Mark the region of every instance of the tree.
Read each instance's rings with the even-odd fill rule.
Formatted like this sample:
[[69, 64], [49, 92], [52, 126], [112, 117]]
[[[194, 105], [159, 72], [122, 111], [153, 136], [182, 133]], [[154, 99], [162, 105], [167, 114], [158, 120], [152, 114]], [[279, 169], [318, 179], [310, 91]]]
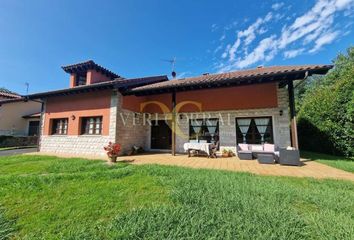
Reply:
[[354, 113], [354, 47], [347, 49], [347, 54], [339, 54], [334, 62], [334, 68], [324, 77], [319, 79], [306, 90], [298, 95], [300, 102], [298, 117], [299, 142], [301, 149], [350, 156], [354, 156], [354, 121], [353, 117]]

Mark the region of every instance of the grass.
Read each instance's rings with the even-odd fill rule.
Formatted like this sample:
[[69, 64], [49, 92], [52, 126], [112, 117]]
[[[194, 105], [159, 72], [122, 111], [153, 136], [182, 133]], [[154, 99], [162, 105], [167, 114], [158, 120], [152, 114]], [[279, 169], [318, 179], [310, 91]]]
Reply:
[[314, 160], [332, 167], [336, 168], [353, 173], [354, 173], [354, 158], [348, 158], [324, 154], [304, 151], [305, 152], [301, 152], [302, 157], [310, 160]]
[[17, 239], [240, 239], [354, 239], [354, 183], [336, 180], [321, 180], [281, 177], [259, 176], [250, 174], [211, 170], [200, 170], [166, 166], [147, 165], [137, 166], [120, 163], [110, 167], [103, 162], [78, 159], [64, 159], [42, 156], [15, 156], [0, 158], [0, 204], [4, 209], [0, 216], [0, 228], [3, 221]]
[[7, 239], [11, 237], [13, 232], [14, 232], [14, 225], [13, 221], [11, 221], [5, 217], [4, 210], [1, 206], [0, 208], [0, 239]]

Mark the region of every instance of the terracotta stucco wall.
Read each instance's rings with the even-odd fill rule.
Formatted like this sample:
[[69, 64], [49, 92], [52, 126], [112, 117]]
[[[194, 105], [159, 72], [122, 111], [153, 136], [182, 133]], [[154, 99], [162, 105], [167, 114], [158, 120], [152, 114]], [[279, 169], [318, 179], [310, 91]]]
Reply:
[[111, 79], [101, 73], [100, 73], [95, 70], [89, 70], [87, 73], [87, 84], [91, 84], [101, 82], [110, 81]]
[[[262, 84], [243, 86], [225, 88], [201, 90], [182, 92], [178, 92], [176, 95], [176, 100], [178, 104], [185, 101], [192, 101], [201, 103], [202, 111], [240, 110], [247, 109], [272, 108], [277, 106], [277, 83], [269, 83], [267, 84]], [[140, 112], [140, 107], [141, 103], [151, 101], [157, 101], [163, 104], [171, 110], [171, 94], [159, 94], [161, 95], [156, 95], [140, 97], [132, 96], [125, 96], [123, 99], [123, 108], [131, 110], [131, 111]], [[154, 113], [162, 113], [160, 107], [155, 104], [150, 104], [145, 107], [143, 112]], [[185, 104], [179, 112], [195, 112], [200, 110], [195, 105], [191, 104]]]
[[[110, 81], [111, 79], [101, 73], [100, 73], [95, 70], [88, 70], [86, 74], [87, 82], [86, 84], [91, 84], [101, 82]], [[77, 74], [73, 73], [71, 74], [70, 75], [70, 88], [75, 87], [76, 81], [76, 75]]]
[[[109, 121], [110, 111], [111, 91], [101, 91], [99, 92], [88, 93], [69, 96], [64, 96], [48, 98], [46, 101], [45, 117], [44, 130], [43, 135], [51, 135], [51, 125], [52, 119], [61, 118], [68, 118], [68, 135], [80, 135], [80, 117], [98, 116], [102, 116], [103, 126], [102, 135], [109, 135]], [[72, 116], [76, 116], [73, 121]]]
[[0, 107], [0, 135], [10, 131], [14, 132], [17, 135], [28, 135], [28, 120], [23, 118], [24, 115], [27, 115], [40, 112], [41, 104], [33, 101], [29, 101], [27, 102], [15, 102], [3, 104]]

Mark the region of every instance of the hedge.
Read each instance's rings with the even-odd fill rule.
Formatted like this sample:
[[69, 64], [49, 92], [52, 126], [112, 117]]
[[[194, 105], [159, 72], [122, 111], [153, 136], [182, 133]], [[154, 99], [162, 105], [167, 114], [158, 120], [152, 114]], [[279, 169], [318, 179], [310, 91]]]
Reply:
[[306, 93], [302, 100], [302, 104], [299, 108], [298, 119], [298, 125], [299, 143], [301, 149], [346, 156], [350, 157], [354, 156], [354, 69], [354, 47], [348, 49], [347, 55], [340, 54], [335, 61], [335, 67], [321, 80], [320, 84], [317, 84]]

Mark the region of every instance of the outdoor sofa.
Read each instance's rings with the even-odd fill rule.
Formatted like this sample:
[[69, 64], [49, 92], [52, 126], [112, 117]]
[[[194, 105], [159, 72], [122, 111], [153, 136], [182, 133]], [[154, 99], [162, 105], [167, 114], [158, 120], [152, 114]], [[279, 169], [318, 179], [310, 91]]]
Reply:
[[238, 156], [241, 160], [249, 160], [256, 159], [258, 156], [258, 154], [266, 154], [273, 155], [276, 160], [278, 159], [279, 153], [276, 148], [274, 144], [264, 144], [260, 145], [256, 144], [238, 144], [237, 148], [237, 152]]
[[271, 155], [274, 161], [282, 165], [290, 165], [297, 166], [301, 165], [299, 151], [291, 148], [282, 148], [278, 149], [274, 144], [268, 144], [266, 143], [261, 145], [249, 144], [237, 144], [237, 154], [240, 160], [248, 160], [257, 159], [261, 163], [271, 163]]

